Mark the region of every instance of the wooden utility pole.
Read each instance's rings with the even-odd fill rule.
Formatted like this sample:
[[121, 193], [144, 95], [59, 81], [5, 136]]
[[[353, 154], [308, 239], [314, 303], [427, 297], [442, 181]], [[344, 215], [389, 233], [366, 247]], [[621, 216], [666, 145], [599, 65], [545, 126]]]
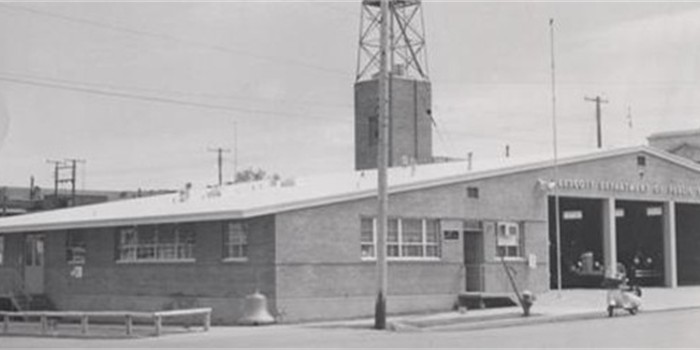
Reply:
[[77, 163], [84, 163], [87, 161], [80, 159], [66, 159], [66, 163], [69, 163], [68, 167], [69, 167], [71, 171], [71, 175], [69, 180], [66, 180], [71, 183], [71, 206], [76, 206], [76, 185], [77, 173], [76, 175], [77, 169]]
[[58, 198], [59, 178], [59, 173], [60, 165], [64, 162], [60, 161], [52, 160], [47, 160], [46, 162], [54, 165], [54, 196], [57, 200]]
[[601, 103], [608, 103], [609, 101], [603, 99], [599, 96], [594, 97], [596, 98], [584, 97], [585, 101], [592, 102], [596, 102], [596, 110], [597, 132], [597, 147], [602, 149], [602, 138], [601, 115]]
[[386, 252], [387, 254], [386, 244], [388, 200], [388, 188], [387, 173], [389, 150], [388, 144], [389, 136], [389, 79], [388, 61], [389, 49], [389, 0], [380, 0], [381, 21], [380, 26], [380, 66], [378, 86], [379, 100], [379, 126], [378, 149], [378, 199], [377, 244], [376, 254], [377, 258], [377, 295], [375, 307], [375, 329], [386, 329], [386, 294], [388, 286]]
[[223, 165], [223, 153], [228, 153], [231, 151], [228, 149], [224, 149], [220, 147], [218, 148], [212, 149], [208, 149], [208, 151], [213, 152], [217, 152], [218, 154], [218, 184], [220, 187], [223, 183], [223, 175], [222, 171]]

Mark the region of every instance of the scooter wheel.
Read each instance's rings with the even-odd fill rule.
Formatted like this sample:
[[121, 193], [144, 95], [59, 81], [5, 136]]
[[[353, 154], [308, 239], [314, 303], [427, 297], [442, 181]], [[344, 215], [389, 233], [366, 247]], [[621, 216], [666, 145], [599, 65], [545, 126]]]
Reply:
[[629, 309], [628, 308], [628, 312], [632, 315], [634, 315], [638, 312], [638, 308], [637, 307], [633, 307]]
[[614, 308], [612, 306], [608, 306], [607, 310], [608, 314], [609, 317], [613, 317], [614, 313]]

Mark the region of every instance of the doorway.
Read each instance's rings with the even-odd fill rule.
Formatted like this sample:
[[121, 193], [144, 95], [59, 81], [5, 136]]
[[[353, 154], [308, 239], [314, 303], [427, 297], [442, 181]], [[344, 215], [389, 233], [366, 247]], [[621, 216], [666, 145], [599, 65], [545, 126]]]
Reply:
[[45, 236], [40, 234], [28, 234], [25, 239], [24, 266], [24, 281], [26, 292], [30, 294], [43, 294], [44, 290]]
[[463, 233], [464, 255], [464, 259], [466, 278], [466, 291], [471, 292], [480, 292], [484, 291], [484, 265], [484, 244], [482, 224], [478, 221], [466, 221]]

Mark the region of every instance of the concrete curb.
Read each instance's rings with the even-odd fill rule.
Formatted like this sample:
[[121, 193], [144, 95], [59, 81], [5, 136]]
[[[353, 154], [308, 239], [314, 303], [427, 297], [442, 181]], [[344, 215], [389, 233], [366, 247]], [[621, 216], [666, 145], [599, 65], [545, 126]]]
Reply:
[[[400, 321], [392, 322], [390, 329], [399, 332], [422, 332], [429, 331], [433, 332], [452, 331], [470, 331], [519, 326], [526, 325], [534, 325], [550, 323], [597, 319], [608, 319], [607, 311], [603, 309], [602, 310], [588, 311], [556, 315], [550, 315], [539, 313], [533, 313], [530, 317], [525, 317], [521, 315], [512, 315], [503, 319], [487, 320], [464, 319], [444, 320], [434, 320], [439, 322], [427, 321], [429, 322], [411, 321], [404, 322]], [[695, 309], [700, 309], [700, 306], [680, 306], [682, 307], [659, 308], [648, 310], [641, 309], [642, 314], [665, 312], [681, 311]], [[626, 312], [617, 310], [617, 314], [621, 316], [627, 316]]]

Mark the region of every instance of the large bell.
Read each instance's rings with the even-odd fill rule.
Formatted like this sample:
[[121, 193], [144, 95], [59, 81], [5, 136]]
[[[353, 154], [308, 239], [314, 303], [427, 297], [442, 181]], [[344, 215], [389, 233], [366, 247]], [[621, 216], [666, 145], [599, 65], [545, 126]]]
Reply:
[[269, 312], [267, 306], [267, 300], [265, 296], [257, 291], [254, 293], [246, 296], [244, 304], [244, 316], [239, 320], [239, 324], [246, 325], [260, 325], [271, 324], [275, 322], [274, 317]]

